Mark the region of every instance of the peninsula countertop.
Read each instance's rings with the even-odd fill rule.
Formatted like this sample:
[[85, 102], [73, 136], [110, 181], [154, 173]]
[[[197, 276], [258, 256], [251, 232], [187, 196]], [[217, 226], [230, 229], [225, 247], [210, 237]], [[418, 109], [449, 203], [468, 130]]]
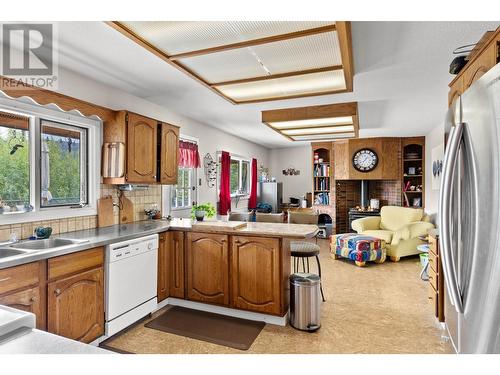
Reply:
[[[64, 233], [53, 237], [67, 239], [86, 240], [84, 242], [74, 245], [30, 252], [0, 259], [0, 269], [6, 268], [76, 252], [113, 243], [124, 241], [170, 230], [185, 231], [194, 231], [235, 235], [274, 237], [294, 239], [303, 239], [315, 237], [319, 229], [316, 225], [291, 224], [285, 223], [245, 222], [234, 222], [210, 220], [199, 222], [188, 219], [175, 218], [171, 220], [151, 220], [138, 222]], [[6, 245], [2, 248], [7, 248], [11, 245]]]

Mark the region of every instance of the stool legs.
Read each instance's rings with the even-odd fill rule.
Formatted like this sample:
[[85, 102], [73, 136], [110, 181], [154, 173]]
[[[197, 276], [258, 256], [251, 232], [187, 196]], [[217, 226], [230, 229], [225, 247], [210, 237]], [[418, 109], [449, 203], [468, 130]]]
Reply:
[[321, 269], [319, 257], [317, 254], [315, 257], [317, 262], [318, 272], [318, 274], [320, 278], [320, 290], [323, 302], [327, 301], [326, 300], [324, 296], [323, 290], [322, 288]]

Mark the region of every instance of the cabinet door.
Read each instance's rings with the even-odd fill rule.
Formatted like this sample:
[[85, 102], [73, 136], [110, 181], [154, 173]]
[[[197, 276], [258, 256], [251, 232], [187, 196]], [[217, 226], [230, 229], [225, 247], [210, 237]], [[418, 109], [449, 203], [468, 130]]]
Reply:
[[68, 338], [88, 343], [94, 340], [104, 334], [104, 298], [103, 275], [103, 268], [101, 267], [52, 282], [48, 284], [48, 331]]
[[191, 300], [225, 305], [229, 305], [229, 282], [228, 278], [229, 274], [228, 253], [228, 236], [216, 234], [198, 233], [193, 233], [188, 233], [187, 248], [187, 297]]
[[450, 87], [450, 89], [448, 95], [448, 105], [450, 106], [457, 97], [463, 93], [463, 74], [456, 79], [456, 81]]
[[157, 294], [158, 302], [162, 301], [169, 296], [169, 249], [170, 241], [169, 241], [171, 232], [165, 232], [159, 235], [158, 261], [157, 284]]
[[169, 232], [170, 237], [169, 242], [169, 264], [170, 268], [169, 275], [170, 279], [169, 286], [170, 290], [169, 293], [171, 297], [181, 298], [185, 299], [185, 259], [184, 236], [184, 232], [179, 232], [175, 231], [173, 232]]
[[0, 305], [5, 305], [17, 309], [33, 313], [36, 317], [36, 328], [44, 330], [46, 326], [44, 315], [45, 317], [44, 310], [45, 306], [41, 299], [39, 286], [31, 288], [5, 295], [0, 297]]
[[280, 262], [280, 243], [279, 239], [273, 239], [252, 237], [236, 236], [232, 239], [231, 256], [231, 270], [232, 292], [231, 304], [236, 308], [271, 314], [281, 315], [281, 305], [280, 301], [281, 291]]
[[463, 74], [463, 89], [464, 91], [469, 87], [496, 64], [496, 43], [491, 43], [491, 45], [484, 50], [466, 69]]
[[160, 182], [163, 184], [177, 184], [178, 168], [179, 140], [179, 128], [170, 124], [162, 123], [161, 126], [161, 143], [160, 172]]
[[157, 121], [131, 113], [128, 115], [127, 134], [127, 144], [128, 148], [127, 155], [127, 181], [132, 182], [151, 183], [156, 182], [157, 162]]

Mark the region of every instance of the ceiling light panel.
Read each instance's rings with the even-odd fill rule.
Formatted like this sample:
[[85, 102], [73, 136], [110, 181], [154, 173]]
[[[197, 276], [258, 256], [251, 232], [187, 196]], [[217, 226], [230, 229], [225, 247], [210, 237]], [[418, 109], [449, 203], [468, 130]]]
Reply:
[[210, 83], [265, 76], [271, 74], [276, 74], [293, 72], [337, 65], [341, 65], [340, 49], [336, 32], [330, 32], [315, 35], [237, 49], [180, 59], [178, 61]]
[[203, 22], [197, 21], [127, 21], [121, 23], [133, 32], [157, 47], [169, 55], [177, 54], [255, 39], [320, 27], [334, 24], [336, 22], [330, 21], [232, 21], [213, 22], [207, 21]]
[[295, 141], [305, 141], [324, 140], [333, 140], [340, 139], [353, 138], [355, 137], [355, 133], [340, 133], [338, 134], [330, 134], [314, 135], [294, 136], [290, 137]]
[[214, 87], [222, 93], [237, 102], [241, 102], [285, 97], [299, 95], [318, 94], [344, 90], [346, 89], [344, 75], [342, 70], [333, 71], [295, 76], [251, 82], [230, 85], [216, 86]]
[[345, 126], [326, 127], [316, 128], [290, 129], [291, 130], [280, 130], [283, 134], [292, 136], [296, 135], [321, 134], [342, 133], [349, 132], [354, 132], [354, 125], [347, 125]]
[[279, 129], [288, 129], [309, 127], [322, 126], [326, 126], [333, 125], [331, 126], [342, 125], [346, 125], [353, 124], [353, 120], [352, 116], [345, 116], [341, 117], [334, 117], [314, 119], [300, 120], [289, 121], [273, 122], [267, 123], [274, 128]]

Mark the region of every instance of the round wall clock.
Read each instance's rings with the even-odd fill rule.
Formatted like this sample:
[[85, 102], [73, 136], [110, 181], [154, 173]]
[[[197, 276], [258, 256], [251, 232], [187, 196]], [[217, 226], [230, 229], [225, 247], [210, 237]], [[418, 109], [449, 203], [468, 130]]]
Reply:
[[376, 168], [378, 161], [378, 156], [373, 150], [369, 149], [361, 149], [354, 154], [352, 162], [355, 169], [361, 172], [368, 172]]

